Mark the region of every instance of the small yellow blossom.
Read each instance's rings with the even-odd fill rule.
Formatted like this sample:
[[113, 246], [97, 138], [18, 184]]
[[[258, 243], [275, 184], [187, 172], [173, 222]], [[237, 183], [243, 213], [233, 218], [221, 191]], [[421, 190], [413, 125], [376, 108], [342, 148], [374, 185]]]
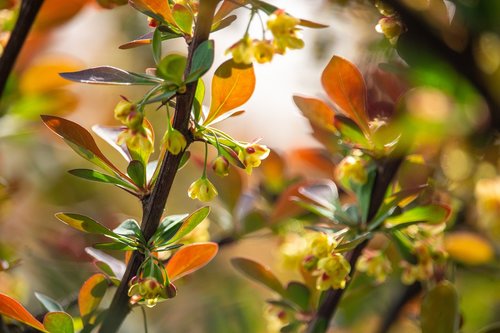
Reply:
[[308, 248], [313, 256], [318, 258], [322, 258], [327, 256], [334, 251], [338, 244], [338, 242], [332, 235], [328, 235], [324, 233], [320, 232], [315, 232], [307, 235], [308, 244]]
[[274, 53], [274, 48], [271, 42], [267, 40], [258, 40], [254, 41], [254, 54], [255, 60], [259, 63], [264, 63], [272, 61], [272, 60]]
[[365, 162], [359, 157], [350, 155], [345, 157], [337, 166], [335, 170], [335, 178], [343, 187], [347, 189], [351, 189], [351, 183], [357, 184], [361, 185], [366, 183], [367, 179], [367, 175]]
[[149, 307], [153, 307], [159, 302], [163, 301], [167, 299], [175, 297], [177, 292], [175, 286], [172, 284], [165, 286], [163, 285], [154, 278], [150, 277], [144, 278], [140, 278], [134, 277], [130, 282], [128, 293], [129, 297], [131, 297], [131, 304], [139, 303], [144, 304]]
[[276, 10], [269, 18], [267, 22], [267, 26], [273, 34], [274, 40], [273, 42], [277, 53], [281, 54], [285, 53], [287, 48], [292, 49], [300, 49], [304, 47], [304, 43], [297, 33], [299, 29], [296, 27], [300, 23], [299, 19], [288, 15], [282, 10]]
[[166, 148], [170, 153], [174, 155], [178, 155], [180, 153], [186, 148], [187, 144], [187, 142], [183, 134], [177, 130], [173, 128], [169, 128], [165, 134], [164, 139], [164, 143]]
[[247, 35], [241, 39], [236, 43], [231, 46], [225, 53], [231, 53], [234, 61], [237, 63], [250, 64], [252, 63], [254, 55], [254, 47], [252, 41], [248, 35]]
[[118, 145], [125, 144], [133, 156], [135, 155], [148, 157], [144, 159], [147, 160], [154, 150], [153, 143], [153, 136], [151, 132], [147, 127], [141, 127], [136, 130], [128, 128], [119, 134], [117, 141]]
[[227, 176], [229, 173], [229, 162], [225, 157], [220, 155], [214, 160], [212, 164], [212, 168], [215, 173], [220, 176]]
[[266, 146], [257, 144], [255, 143], [246, 145], [239, 149], [238, 157], [246, 167], [245, 169], [248, 174], [251, 174], [253, 168], [260, 166], [262, 160], [264, 160], [269, 155], [270, 151]]
[[191, 199], [198, 199], [199, 201], [206, 202], [213, 200], [218, 194], [217, 190], [211, 182], [205, 177], [202, 177], [192, 183], [188, 190], [188, 194]]
[[338, 253], [333, 253], [326, 257], [319, 259], [317, 266], [317, 271], [312, 274], [317, 275], [316, 288], [319, 290], [326, 290], [330, 288], [337, 289], [344, 289], [346, 285], [349, 278], [351, 267], [349, 263], [342, 254]]
[[390, 262], [384, 254], [380, 251], [365, 250], [360, 258], [357, 263], [357, 269], [361, 272], [366, 272], [367, 275], [375, 278], [378, 283], [383, 283], [392, 270]]

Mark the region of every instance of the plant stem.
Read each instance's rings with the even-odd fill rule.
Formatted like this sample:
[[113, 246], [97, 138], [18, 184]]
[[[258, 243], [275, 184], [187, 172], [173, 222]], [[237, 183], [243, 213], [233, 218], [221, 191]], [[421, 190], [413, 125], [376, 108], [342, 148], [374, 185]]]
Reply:
[[[175, 155], [167, 153], [163, 159], [158, 178], [152, 191], [151, 195], [143, 199], [143, 217], [141, 227], [142, 232], [146, 240], [149, 240], [157, 229], [160, 222], [169, 193], [182, 157], [182, 153]], [[135, 251], [131, 257], [124, 276], [114, 296], [107, 314], [99, 331], [101, 333], [115, 333], [118, 329], [130, 310], [129, 303], [129, 298], [127, 294], [129, 281], [136, 273], [144, 258], [139, 252]], [[211, 29], [214, 13], [219, 0], [201, 0], [197, 23], [196, 24], [193, 38], [189, 46], [187, 64], [185, 72], [186, 76], [190, 71], [192, 59], [195, 50], [200, 44], [208, 39]], [[178, 94], [176, 99], [175, 116], [173, 126], [185, 136], [189, 144], [191, 143], [190, 134], [188, 128], [191, 110], [197, 85], [197, 81], [186, 85], [186, 92], [183, 94]]]
[[45, 0], [22, 0], [18, 18], [2, 56], [0, 59], [0, 97], [2, 96], [9, 76], [12, 70], [28, 34], [35, 19], [44, 1]]
[[[377, 173], [372, 192], [368, 216], [368, 222], [374, 217], [383, 201], [387, 189], [395, 175], [403, 158], [397, 157], [391, 158], [381, 162]], [[315, 316], [308, 326], [307, 333], [322, 333], [327, 331], [330, 321], [334, 316], [342, 298], [350, 283], [349, 281], [344, 289], [332, 289], [328, 290]], [[357, 262], [364, 249], [368, 243], [367, 239], [354, 248], [354, 250], [350, 253], [349, 262], [351, 266], [350, 281], [353, 279]]]

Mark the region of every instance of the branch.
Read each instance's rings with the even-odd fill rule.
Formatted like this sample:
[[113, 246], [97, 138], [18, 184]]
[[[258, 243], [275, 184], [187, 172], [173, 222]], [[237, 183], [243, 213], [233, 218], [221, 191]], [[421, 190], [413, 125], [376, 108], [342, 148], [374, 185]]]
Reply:
[[[167, 153], [162, 163], [158, 179], [150, 196], [143, 201], [143, 217], [141, 225], [141, 229], [146, 240], [149, 240], [156, 230], [160, 222], [169, 193], [181, 160], [182, 154], [174, 155]], [[129, 281], [136, 273], [144, 258], [139, 252], [135, 251], [132, 256], [129, 262], [124, 276], [116, 292], [104, 321], [99, 331], [101, 333], [112, 333], [116, 332], [127, 315], [130, 310], [129, 303], [129, 298], [127, 294]], [[214, 13], [219, 0], [200, 0], [200, 8], [192, 42], [189, 46], [187, 64], [185, 75], [189, 73], [192, 59], [194, 51], [200, 44], [208, 39], [211, 29]], [[177, 94], [176, 102], [174, 124], [174, 128], [183, 133], [190, 145], [188, 127], [191, 110], [197, 85], [197, 81], [187, 85], [185, 94]]]
[[17, 58], [24, 44], [30, 29], [44, 1], [45, 0], [23, 0], [21, 6], [16, 24], [12, 32], [3, 54], [0, 60], [0, 97], [2, 96], [9, 76], [13, 68]]
[[[383, 201], [387, 189], [395, 175], [403, 159], [398, 157], [396, 158], [388, 159], [382, 163], [377, 173], [372, 192], [368, 217], [370, 221], [375, 215]], [[330, 321], [334, 316], [342, 298], [350, 283], [349, 281], [344, 289], [329, 289], [326, 294], [315, 316], [308, 326], [307, 333], [319, 333], [326, 332]], [[356, 264], [361, 254], [369, 242], [366, 240], [355, 247], [350, 254], [349, 262], [351, 266], [351, 271], [349, 275], [351, 282], [355, 273]]]

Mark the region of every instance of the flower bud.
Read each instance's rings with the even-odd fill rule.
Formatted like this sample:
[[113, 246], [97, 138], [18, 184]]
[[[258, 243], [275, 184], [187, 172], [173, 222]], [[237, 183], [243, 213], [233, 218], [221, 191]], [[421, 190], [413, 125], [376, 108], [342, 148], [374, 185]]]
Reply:
[[389, 40], [391, 44], [395, 44], [399, 36], [403, 33], [404, 29], [403, 24], [398, 18], [394, 17], [385, 17], [380, 19], [376, 27], [376, 31], [383, 33], [388, 40]]
[[136, 105], [126, 100], [120, 100], [116, 106], [115, 105], [114, 114], [115, 119], [116, 119], [125, 124], [127, 121], [127, 119], [131, 113], [136, 111]]
[[346, 157], [340, 162], [336, 168], [335, 173], [335, 177], [345, 188], [350, 189], [351, 187], [351, 183], [353, 183], [361, 185], [366, 183], [367, 179], [367, 175], [365, 163], [360, 157], [351, 155]]
[[188, 190], [188, 194], [191, 199], [198, 199], [199, 201], [206, 202], [213, 200], [218, 194], [217, 190], [211, 182], [205, 177], [202, 177], [192, 183]]
[[212, 164], [212, 168], [215, 173], [220, 176], [227, 176], [229, 173], [229, 161], [223, 156], [219, 155], [213, 162]]
[[171, 128], [165, 133], [164, 142], [166, 148], [170, 153], [174, 155], [178, 155], [180, 153], [186, 148], [187, 144], [187, 142], [183, 134], [177, 130], [173, 128]]

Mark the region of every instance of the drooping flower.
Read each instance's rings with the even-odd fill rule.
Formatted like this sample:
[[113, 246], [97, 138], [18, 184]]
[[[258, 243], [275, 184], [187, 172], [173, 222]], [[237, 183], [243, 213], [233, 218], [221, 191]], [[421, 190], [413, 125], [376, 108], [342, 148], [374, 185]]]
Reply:
[[259, 63], [264, 63], [272, 61], [274, 53], [274, 48], [271, 42], [272, 41], [264, 40], [257, 40], [255, 41], [254, 42], [254, 48], [253, 46], [255, 60]]
[[358, 271], [364, 272], [369, 276], [374, 277], [377, 283], [383, 283], [392, 270], [390, 261], [387, 258], [381, 251], [376, 250], [365, 250], [360, 258], [357, 263], [357, 267]]
[[317, 267], [317, 271], [312, 274], [317, 275], [316, 286], [317, 290], [326, 290], [330, 288], [337, 289], [343, 289], [346, 285], [349, 278], [351, 267], [349, 263], [342, 254], [338, 253], [333, 253], [325, 257], [318, 260]]
[[220, 176], [227, 176], [229, 173], [229, 161], [223, 156], [219, 155], [213, 162], [212, 164], [212, 168], [215, 173]]
[[174, 155], [178, 155], [180, 153], [186, 148], [187, 144], [187, 142], [183, 134], [179, 131], [173, 128], [169, 128], [165, 134], [164, 139], [164, 143], [166, 148], [170, 153]]
[[254, 46], [250, 37], [247, 35], [241, 39], [230, 47], [230, 48], [226, 50], [225, 54], [231, 53], [234, 61], [237, 63], [250, 64], [252, 63], [254, 55]]
[[269, 155], [270, 151], [266, 146], [257, 144], [258, 143], [251, 143], [253, 144], [248, 144], [244, 146], [239, 149], [238, 157], [246, 167], [245, 169], [248, 174], [251, 174], [253, 168], [260, 166], [262, 160], [263, 160]]
[[287, 14], [284, 10], [276, 10], [269, 18], [267, 22], [267, 26], [273, 34], [274, 40], [273, 42], [277, 53], [284, 54], [287, 48], [290, 49], [301, 49], [304, 45], [303, 41], [298, 34], [298, 30], [297, 26], [300, 22], [300, 20]]
[[198, 199], [199, 201], [206, 202], [213, 200], [218, 194], [218, 193], [214, 185], [207, 178], [202, 176], [199, 179], [192, 183], [188, 190], [188, 194], [191, 199]]

